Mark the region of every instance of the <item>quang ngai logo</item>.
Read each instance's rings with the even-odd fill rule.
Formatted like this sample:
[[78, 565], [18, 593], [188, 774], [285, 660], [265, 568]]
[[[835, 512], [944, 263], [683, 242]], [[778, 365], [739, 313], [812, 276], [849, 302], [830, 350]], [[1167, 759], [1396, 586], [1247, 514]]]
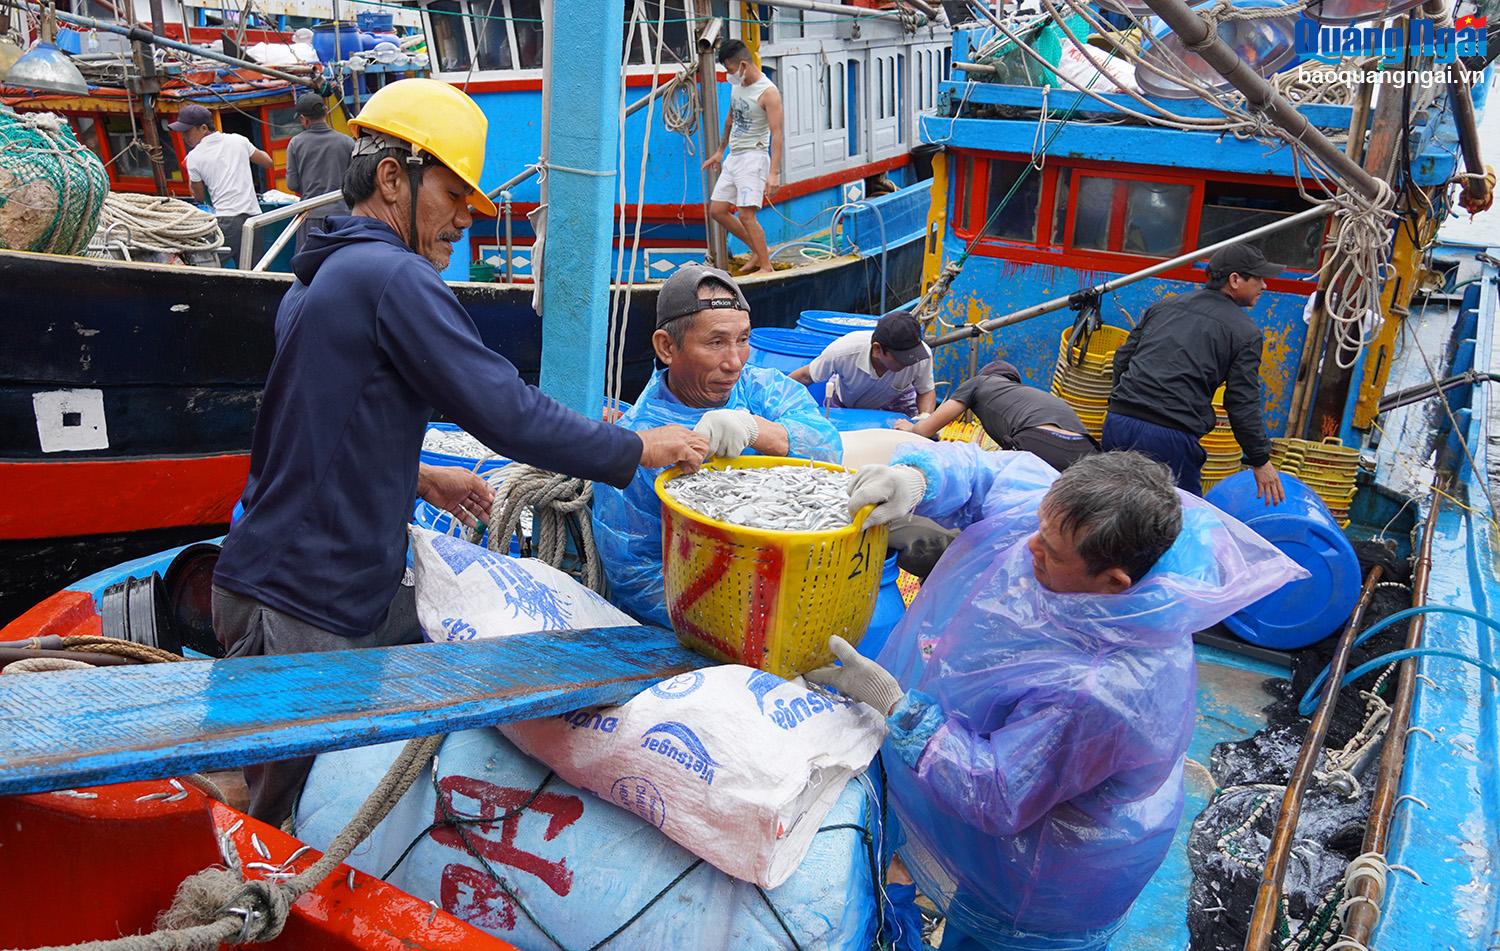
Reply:
[[1411, 19], [1408, 26], [1387, 26], [1352, 24], [1346, 26], [1326, 25], [1305, 17], [1298, 20], [1294, 29], [1295, 48], [1300, 57], [1332, 65], [1349, 58], [1378, 58], [1381, 68], [1400, 66], [1410, 58], [1429, 57], [1435, 67], [1450, 64], [1461, 58], [1487, 56], [1487, 18], [1483, 16], [1465, 16], [1456, 20], [1453, 27], [1437, 27], [1432, 20]]

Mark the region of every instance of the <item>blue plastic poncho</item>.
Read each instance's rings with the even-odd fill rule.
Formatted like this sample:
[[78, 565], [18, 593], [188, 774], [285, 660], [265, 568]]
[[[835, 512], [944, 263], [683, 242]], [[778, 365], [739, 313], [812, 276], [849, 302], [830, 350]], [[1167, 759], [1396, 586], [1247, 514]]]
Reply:
[[[594, 490], [593, 525], [598, 551], [603, 560], [612, 602], [642, 621], [671, 628], [664, 593], [660, 503], [653, 486], [660, 469], [642, 468], [625, 491], [597, 482]], [[842, 457], [842, 444], [837, 430], [822, 414], [806, 388], [778, 370], [747, 365], [722, 407], [695, 408], [684, 405], [667, 388], [664, 370], [655, 373], [632, 408], [617, 423], [633, 431], [675, 423], [692, 428], [708, 409], [741, 409], [784, 426], [789, 434], [789, 456], [838, 463]]]
[[1195, 717], [1195, 668], [1191, 636], [1302, 574], [1302, 570], [1239, 522], [1185, 493], [1183, 533], [1143, 580], [1118, 595], [1056, 594], [1036, 582], [1026, 541], [1038, 528], [1040, 501], [1057, 473], [1028, 452], [981, 452], [971, 446], [946, 444], [898, 449], [893, 464], [914, 464], [928, 476], [927, 493], [915, 511], [963, 530], [935, 568], [878, 658], [908, 692], [889, 720], [892, 731], [883, 752], [892, 806], [909, 839], [901, 853], [918, 884], [963, 931], [1001, 947], [1019, 931], [1049, 933], [1111, 932], [1166, 855], [1183, 806], [1182, 768]]

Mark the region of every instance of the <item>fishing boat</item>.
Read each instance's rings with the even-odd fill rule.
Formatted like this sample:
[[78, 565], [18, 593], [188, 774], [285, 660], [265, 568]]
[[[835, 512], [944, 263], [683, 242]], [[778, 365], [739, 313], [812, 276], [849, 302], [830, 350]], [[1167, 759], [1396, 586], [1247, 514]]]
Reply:
[[[1250, 238], [1287, 269], [1252, 312], [1268, 340], [1262, 364], [1266, 418], [1273, 436], [1338, 447], [1358, 459], [1341, 512], [1368, 568], [1381, 565], [1351, 619], [1318, 645], [1293, 649], [1259, 646], [1225, 631], [1204, 632], [1198, 644], [1198, 719], [1184, 774], [1188, 802], [1173, 847], [1110, 946], [1117, 949], [1291, 947], [1486, 947], [1498, 913], [1489, 868], [1498, 832], [1487, 807], [1497, 785], [1494, 733], [1497, 700], [1491, 633], [1499, 584], [1493, 500], [1500, 426], [1491, 404], [1499, 363], [1500, 263], [1490, 245], [1438, 240], [1475, 129], [1452, 99], [1379, 95], [1359, 87], [1298, 109], [1317, 129], [1349, 135], [1342, 150], [1400, 168], [1411, 224], [1382, 224], [1381, 326], [1350, 324], [1305, 303], [1326, 286], [1328, 254], [1351, 254], [1332, 231], [1351, 228], [1347, 211], [1319, 205], [1335, 193], [1303, 187], [1321, 174], [1304, 156], [1255, 140], [1266, 128], [1159, 129], [1120, 111], [1149, 111], [1133, 96], [983, 79], [1019, 75], [1005, 58], [1035, 45], [1040, 22], [988, 21], [955, 34], [955, 73], [940, 88], [941, 113], [922, 120], [922, 138], [946, 147], [936, 159], [919, 309], [929, 314], [942, 377], [956, 381], [990, 358], [1005, 356], [1034, 385], [1054, 388], [1089, 417], [1088, 393], [1069, 389], [1067, 352], [1104, 346], [1153, 302], [1203, 280], [1193, 262], [1219, 241]], [[0, 639], [152, 628], [187, 644], [195, 623], [186, 577], [212, 553], [179, 548], [85, 578], [1, 632]], [[167, 604], [148, 625], [105, 620], [132, 616], [122, 597], [156, 574]], [[1353, 635], [1408, 606], [1422, 609], [1369, 653], [1349, 662]], [[45, 826], [65, 823], [55, 792], [1, 801]], [[1220, 120], [1227, 113], [1196, 101], [1152, 99], [1178, 118]], [[1308, 689], [1325, 664], [1357, 678], [1343, 691]], [[1482, 111], [1489, 76], [1460, 92]], [[1366, 658], [1402, 645], [1413, 652], [1366, 664]], [[1294, 844], [1300, 875], [1283, 875]], [[142, 790], [178, 795], [159, 782]]]
[[[288, 284], [290, 225], [307, 203], [267, 211], [250, 225], [262, 260], [241, 262], [243, 275], [213, 268], [146, 270], [132, 263], [0, 252], [0, 268], [16, 292], [11, 319], [25, 329], [0, 375], [5, 438], [0, 443], [0, 482], [46, 498], [52, 518], [19, 511], [0, 516], [0, 619], [7, 620], [53, 590], [45, 578], [86, 574], [119, 561], [220, 532], [243, 485], [260, 384], [269, 370], [275, 309]], [[766, 21], [761, 60], [787, 93], [786, 183], [763, 222], [784, 269], [744, 279], [756, 326], [791, 327], [803, 309], [868, 312], [907, 299], [916, 292], [928, 195], [924, 157], [912, 153], [918, 115], [933, 110], [948, 48], [947, 28], [896, 16], [895, 10], [829, 6]], [[534, 305], [532, 213], [542, 195], [537, 179], [543, 82], [535, 15], [506, 7], [498, 32], [478, 9], [441, 3], [400, 14], [427, 30], [426, 60], [377, 77], [382, 65], [334, 58], [305, 72], [342, 82], [334, 123], [356, 110], [360, 93], [415, 68], [466, 88], [491, 118], [485, 181], [493, 181], [501, 215], [471, 227], [446, 274], [488, 344], [537, 380], [542, 324]], [[698, 90], [662, 62], [669, 53], [697, 61], [682, 9], [647, 5], [621, 23], [637, 42], [620, 78], [633, 102], [625, 131], [611, 279], [620, 291], [624, 344], [621, 398], [630, 399], [651, 370], [650, 329], [657, 285], [681, 265], [709, 253], [700, 163], [710, 132], [663, 105]], [[193, 54], [173, 51], [198, 70], [169, 65], [156, 109], [162, 119], [186, 101], [209, 103], [226, 130], [240, 129], [277, 159], [266, 186], [282, 181], [285, 144], [296, 125], [289, 106], [302, 86], [285, 78], [248, 82], [253, 64], [207, 76]], [[22, 110], [58, 110], [107, 163], [115, 190], [151, 191], [153, 173], [131, 123], [140, 103], [119, 89], [95, 85], [86, 98], [11, 94], [6, 100]], [[168, 191], [183, 193], [181, 138], [163, 132]], [[329, 29], [320, 46], [342, 36], [345, 51], [369, 46], [372, 39], [350, 24]], [[845, 41], [856, 22], [863, 38], [830, 63], [817, 51]], [[646, 25], [670, 19], [660, 44], [641, 45]], [[80, 30], [110, 26], [86, 17], [58, 14]], [[723, 72], [710, 70], [709, 86], [727, 102]], [[756, 36], [749, 22], [728, 24], [726, 35]], [[180, 26], [175, 31], [203, 39], [207, 27]]]

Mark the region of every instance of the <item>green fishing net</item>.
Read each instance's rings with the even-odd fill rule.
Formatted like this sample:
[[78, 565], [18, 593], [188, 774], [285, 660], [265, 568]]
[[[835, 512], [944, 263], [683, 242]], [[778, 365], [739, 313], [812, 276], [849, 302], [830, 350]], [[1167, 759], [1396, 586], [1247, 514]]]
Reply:
[[99, 158], [78, 140], [64, 119], [51, 113], [19, 113], [0, 105], [0, 248], [71, 255], [83, 249], [93, 236], [109, 186], [107, 173]]

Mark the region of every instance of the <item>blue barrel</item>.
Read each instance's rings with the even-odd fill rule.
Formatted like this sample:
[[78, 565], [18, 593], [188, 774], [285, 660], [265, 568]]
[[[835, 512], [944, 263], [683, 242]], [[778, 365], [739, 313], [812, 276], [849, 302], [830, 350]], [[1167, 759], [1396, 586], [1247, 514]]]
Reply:
[[833, 338], [840, 337], [851, 332], [874, 329], [879, 318], [872, 316], [852, 313], [820, 310], [807, 310], [802, 312], [797, 322], [797, 328]]
[[904, 615], [906, 607], [897, 583], [899, 572], [897, 564], [898, 553], [892, 552], [885, 561], [873, 613], [865, 634], [857, 648], [859, 654], [874, 659], [883, 647], [893, 629]]
[[338, 36], [338, 55], [344, 59], [363, 50], [363, 44], [358, 27], [352, 23], [322, 24], [312, 28], [313, 36], [312, 45], [321, 62], [328, 63], [335, 61], [335, 30]]
[[[830, 341], [826, 336], [801, 330], [777, 328], [756, 328], [751, 331], [749, 340], [751, 351], [748, 363], [753, 366], [774, 368], [789, 373], [807, 364], [820, 355]], [[814, 384], [807, 389], [819, 404], [824, 403], [826, 384]]]
[[[477, 459], [473, 458], [423, 449], [420, 453], [420, 462], [436, 466], [454, 466], [474, 470]], [[510, 460], [500, 457], [490, 457], [480, 464], [477, 470], [481, 474], [487, 473], [508, 464]], [[429, 423], [428, 431], [456, 432], [461, 429], [455, 423]]]
[[903, 414], [885, 410], [830, 407], [825, 410], [825, 414], [838, 432], [852, 432], [862, 430], [892, 428], [893, 421], [907, 419]]
[[370, 33], [394, 34], [394, 15], [390, 13], [383, 13], [371, 11], [356, 12], [355, 21], [358, 29]]
[[1220, 482], [1206, 496], [1206, 500], [1245, 524], [1310, 573], [1310, 578], [1294, 581], [1236, 613], [1224, 622], [1231, 631], [1252, 644], [1279, 649], [1293, 649], [1308, 646], [1334, 633], [1346, 622], [1357, 601], [1361, 585], [1360, 566], [1351, 545], [1320, 498], [1301, 481], [1284, 473], [1280, 476], [1286, 497], [1282, 505], [1268, 506], [1257, 497], [1253, 473], [1244, 470]]

